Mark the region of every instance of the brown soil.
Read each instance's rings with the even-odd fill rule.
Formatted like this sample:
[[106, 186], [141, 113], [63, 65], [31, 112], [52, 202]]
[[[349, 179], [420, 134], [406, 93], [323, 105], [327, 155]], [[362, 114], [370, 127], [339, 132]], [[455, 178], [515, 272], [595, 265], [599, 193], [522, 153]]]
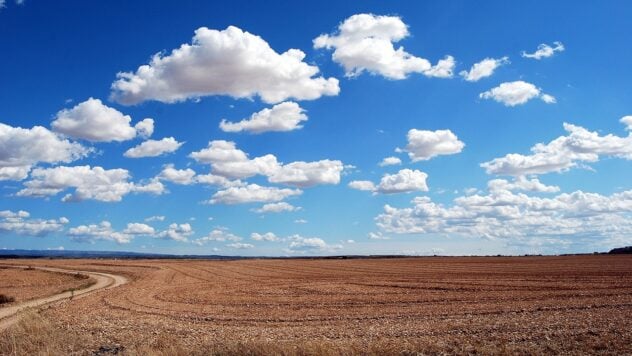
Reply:
[[[15, 298], [15, 303], [47, 296], [59, 293], [63, 291], [82, 287], [88, 283], [88, 277], [84, 275], [76, 275], [44, 271], [35, 269], [14, 268], [4, 267], [0, 266], [0, 294]], [[0, 304], [0, 307], [9, 305], [9, 303], [4, 304]]]
[[66, 350], [121, 352], [129, 354], [205, 354], [213, 353], [226, 354], [348, 354], [453, 353], [516, 354], [571, 353], [632, 354], [632, 256], [601, 256], [538, 257], [406, 258], [399, 259], [184, 261], [153, 260], [127, 261], [75, 260], [33, 261], [29, 263], [126, 275], [131, 283], [51, 308], [42, 314], [46, 321], [69, 335], [81, 335], [81, 346], [68, 346]]

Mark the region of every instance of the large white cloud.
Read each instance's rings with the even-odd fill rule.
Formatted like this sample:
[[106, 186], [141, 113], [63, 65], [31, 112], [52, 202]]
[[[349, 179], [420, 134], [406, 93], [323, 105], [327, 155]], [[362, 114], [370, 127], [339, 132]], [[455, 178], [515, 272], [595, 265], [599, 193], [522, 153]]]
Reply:
[[197, 29], [191, 44], [184, 44], [167, 55], [155, 54], [149, 64], [140, 66], [135, 73], [129, 72], [117, 73], [118, 78], [112, 85], [111, 99], [123, 104], [134, 104], [147, 100], [154, 100], [170, 103], [210, 95], [227, 95], [237, 98], [246, 98], [258, 96], [267, 103], [275, 103], [291, 98], [299, 100], [313, 100], [325, 95], [337, 95], [339, 91], [338, 79], [318, 77], [319, 68], [303, 61], [305, 54], [297, 49], [291, 49], [281, 54], [276, 53], [262, 37], [251, 34], [231, 25], [222, 31], [214, 30], [203, 27]]
[[9, 233], [21, 235], [38, 236], [42, 236], [63, 230], [64, 226], [70, 221], [64, 217], [57, 219], [51, 219], [47, 220], [41, 219], [31, 219], [29, 213], [21, 210], [16, 212], [5, 210], [0, 212], [0, 233]]
[[125, 157], [132, 158], [152, 157], [156, 157], [168, 153], [174, 152], [185, 142], [178, 142], [175, 138], [171, 137], [167, 137], [160, 140], [149, 140], [145, 141], [138, 145], [127, 150], [124, 154]]
[[207, 148], [191, 153], [190, 157], [201, 163], [211, 165], [213, 174], [219, 175], [231, 179], [241, 179], [258, 175], [267, 176], [270, 183], [280, 183], [300, 187], [307, 187], [320, 184], [339, 184], [340, 176], [344, 168], [342, 162], [335, 160], [324, 160], [312, 162], [298, 161], [283, 165], [274, 155], [270, 154], [250, 159], [245, 152], [236, 148], [236, 144], [230, 141], [216, 140], [209, 143]]
[[338, 184], [340, 181], [340, 175], [344, 168], [342, 162], [337, 160], [323, 160], [314, 162], [306, 162], [300, 161], [294, 162], [281, 166], [268, 176], [268, 181], [272, 183], [280, 183], [300, 187], [308, 187], [321, 184]]
[[626, 125], [627, 127], [625, 128], [629, 131], [632, 131], [632, 115], [628, 116], [625, 116], [620, 119], [620, 122]]
[[65, 195], [62, 201], [78, 201], [89, 199], [107, 202], [118, 202], [127, 194], [133, 192], [141, 192], [161, 195], [164, 191], [164, 186], [158, 181], [153, 181], [146, 184], [138, 184], [129, 181], [130, 175], [126, 169], [111, 169], [107, 170], [97, 166], [93, 167], [85, 165], [72, 167], [62, 166], [51, 168], [35, 168], [31, 174], [31, 179], [24, 183], [25, 188], [18, 192], [17, 196], [26, 196], [41, 197], [52, 196], [68, 189], [74, 189], [74, 192]]
[[277, 203], [271, 203], [265, 204], [260, 208], [254, 210], [255, 212], [263, 214], [271, 213], [292, 212], [297, 211], [302, 209], [286, 202], [279, 202]]
[[362, 180], [351, 181], [348, 185], [350, 188], [363, 191], [370, 191], [376, 194], [388, 194], [405, 193], [417, 191], [428, 191], [426, 180], [428, 176], [427, 174], [418, 170], [403, 169], [394, 174], [385, 174], [381, 179], [379, 184], [377, 185], [370, 181]]
[[304, 237], [298, 234], [287, 237], [283, 240], [291, 242], [290, 243], [286, 251], [292, 253], [304, 253], [308, 252], [312, 253], [321, 252], [333, 252], [339, 250], [343, 248], [343, 246], [339, 244], [329, 244], [321, 238], [315, 237]]
[[461, 152], [465, 145], [456, 135], [449, 130], [440, 130], [434, 131], [411, 129], [407, 135], [408, 145], [403, 149], [398, 149], [399, 152], [407, 152], [411, 160], [415, 162], [423, 160], [427, 160], [440, 155], [449, 155]]
[[505, 105], [510, 107], [524, 104], [530, 100], [535, 98], [539, 98], [543, 101], [548, 104], [556, 103], [556, 99], [551, 95], [543, 93], [541, 89], [530, 83], [522, 81], [515, 81], [502, 83], [498, 86], [480, 94], [479, 97], [483, 99], [492, 99]]
[[479, 194], [457, 197], [449, 208], [434, 202], [428, 197], [419, 197], [412, 199], [412, 207], [398, 208], [386, 205], [383, 213], [376, 217], [377, 226], [384, 232], [396, 233], [458, 235], [473, 237], [520, 239], [547, 238], [563, 237], [577, 240], [585, 237], [599, 239], [603, 242], [609, 239], [617, 239], [629, 245], [632, 241], [632, 191], [625, 191], [607, 196], [579, 191], [565, 193], [549, 198], [528, 195], [523, 193], [515, 193], [516, 187], [501, 188], [496, 184], [492, 184], [493, 188], [485, 196]]
[[65, 109], [58, 112], [55, 119], [51, 124], [54, 131], [62, 133], [69, 136], [96, 142], [124, 141], [132, 139], [138, 134], [142, 136], [147, 136], [153, 133], [153, 119], [146, 119], [136, 124], [136, 127], [131, 126], [131, 117], [103, 104], [99, 99], [90, 98], [87, 100], [78, 104], [71, 109]]
[[416, 191], [428, 191], [428, 187], [426, 181], [428, 175], [425, 173], [418, 170], [403, 169], [395, 174], [388, 174], [384, 175], [376, 189], [377, 192], [384, 194], [402, 193]]
[[230, 180], [222, 176], [211, 174], [197, 174], [192, 168], [180, 169], [176, 169], [173, 164], [168, 164], [163, 167], [161, 172], [156, 176], [156, 180], [165, 181], [181, 185], [200, 184], [211, 185], [223, 187], [242, 186], [245, 184], [238, 180]]
[[308, 119], [304, 109], [294, 102], [285, 102], [275, 105], [271, 108], [266, 108], [251, 115], [250, 119], [245, 119], [238, 122], [229, 122], [225, 120], [221, 121], [219, 127], [226, 132], [239, 132], [244, 131], [256, 134], [275, 131], [279, 132], [290, 131], [303, 128], [302, 123]]
[[547, 44], [540, 44], [535, 52], [531, 53], [524, 51], [521, 53], [522, 57], [534, 59], [539, 60], [543, 58], [547, 58], [553, 56], [557, 52], [561, 52], [565, 50], [564, 46], [561, 42], [557, 41], [553, 43], [555, 47], [553, 47]]
[[272, 187], [266, 187], [255, 184], [249, 184], [242, 187], [232, 187], [216, 192], [209, 201], [212, 204], [238, 204], [258, 202], [268, 203], [269, 202], [279, 202], [289, 197], [302, 194], [301, 189], [292, 189]]
[[261, 234], [259, 233], [252, 233], [250, 238], [256, 241], [261, 241], [276, 242], [281, 240], [281, 238], [280, 238], [273, 233], [271, 232]]
[[182, 224], [173, 223], [168, 226], [167, 229], [156, 234], [154, 237], [162, 239], [178, 241], [179, 242], [188, 242], [188, 237], [194, 234], [194, 230], [192, 228], [190, 224], [186, 223]]
[[88, 155], [92, 150], [81, 145], [59, 137], [58, 135], [41, 126], [36, 126], [30, 129], [15, 127], [0, 123], [0, 180], [21, 180], [27, 177], [31, 167], [39, 163], [48, 163], [53, 164], [62, 162], [68, 163]]
[[70, 236], [73, 241], [94, 243], [99, 240], [112, 241], [121, 244], [126, 244], [131, 242], [134, 236], [134, 235], [115, 231], [109, 221], [103, 221], [98, 224], [82, 225], [68, 229], [67, 235]]
[[628, 133], [628, 137], [621, 137], [610, 134], [603, 136], [576, 125], [564, 123], [564, 128], [569, 135], [559, 137], [546, 144], [539, 143], [532, 147], [530, 155], [511, 154], [482, 163], [481, 166], [490, 174], [521, 176], [533, 174], [543, 174], [553, 172], [562, 172], [579, 165], [598, 161], [601, 155], [632, 160], [632, 132]]
[[427, 76], [447, 78], [452, 77], [455, 64], [453, 57], [447, 56], [433, 67], [427, 59], [418, 57], [406, 52], [403, 47], [395, 48], [393, 44], [409, 36], [407, 25], [398, 16], [378, 16], [371, 14], [357, 14], [348, 18], [339, 25], [337, 34], [330, 35], [326, 34], [321, 35], [313, 40], [314, 48], [334, 49], [332, 59], [343, 66], [347, 76], [354, 77], [365, 71], [374, 74], [378, 74], [390, 79], [404, 79], [411, 73], [421, 73]]
[[469, 71], [462, 71], [459, 73], [466, 81], [475, 82], [483, 78], [488, 77], [492, 75], [496, 69], [502, 65], [510, 63], [507, 56], [498, 59], [490, 58], [486, 58], [479, 62], [474, 64]]

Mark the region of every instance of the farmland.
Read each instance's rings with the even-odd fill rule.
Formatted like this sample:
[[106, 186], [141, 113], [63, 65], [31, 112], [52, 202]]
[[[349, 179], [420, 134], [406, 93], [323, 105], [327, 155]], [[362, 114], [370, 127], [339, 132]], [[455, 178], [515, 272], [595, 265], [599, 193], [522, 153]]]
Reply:
[[[93, 352], [98, 349], [139, 354], [170, 350], [172, 354], [238, 353], [242, 352], [304, 354], [440, 352], [524, 353], [593, 353], [622, 354], [632, 351], [632, 256], [596, 256], [530, 257], [448, 257], [369, 259], [288, 259], [217, 261], [180, 260], [58, 260], [0, 261], [7, 264], [25, 263], [124, 275], [131, 281], [127, 284], [54, 306], [35, 318], [78, 343], [60, 346], [65, 351]], [[6, 332], [14, 337], [29, 330], [22, 326]], [[0, 350], [11, 351], [2, 339]]]
[[87, 276], [79, 274], [68, 274], [45, 271], [29, 268], [18, 268], [0, 267], [0, 294], [15, 298], [15, 303], [59, 293], [65, 290], [69, 290], [79, 288], [91, 282]]

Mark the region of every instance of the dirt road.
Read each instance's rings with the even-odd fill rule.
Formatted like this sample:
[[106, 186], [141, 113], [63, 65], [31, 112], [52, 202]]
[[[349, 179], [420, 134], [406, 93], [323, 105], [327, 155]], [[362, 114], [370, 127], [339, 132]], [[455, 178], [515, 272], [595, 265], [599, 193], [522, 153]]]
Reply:
[[[45, 271], [67, 273], [79, 273], [87, 275], [96, 280], [96, 283], [84, 289], [74, 291], [74, 292], [69, 291], [50, 296], [27, 301], [11, 306], [0, 309], [0, 331], [4, 330], [18, 321], [20, 317], [19, 312], [28, 308], [35, 308], [47, 305], [67, 299], [74, 298], [80, 298], [91, 293], [104, 289], [114, 288], [128, 282], [127, 278], [117, 275], [105, 273], [101, 273], [48, 267], [30, 267]], [[26, 266], [9, 266], [19, 268], [26, 268]]]

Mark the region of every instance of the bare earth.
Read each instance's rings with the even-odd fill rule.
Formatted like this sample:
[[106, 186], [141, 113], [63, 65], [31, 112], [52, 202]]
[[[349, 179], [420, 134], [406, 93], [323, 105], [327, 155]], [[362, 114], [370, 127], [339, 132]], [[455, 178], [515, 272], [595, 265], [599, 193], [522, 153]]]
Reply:
[[[595, 256], [541, 257], [481, 257], [326, 260], [250, 260], [228, 261], [154, 260], [122, 261], [90, 260], [34, 260], [27, 263], [103, 272], [127, 276], [130, 283], [55, 306], [41, 313], [55, 329], [83, 337], [80, 348], [88, 354], [94, 351], [148, 354], [169, 348], [177, 354], [239, 353], [334, 354], [375, 353], [466, 353], [505, 354], [579, 353], [632, 354], [632, 256]], [[0, 260], [0, 265], [17, 263]]]
[[[36, 269], [14, 268], [4, 267], [0, 269], [0, 293], [15, 298], [14, 304], [24, 301], [52, 295], [67, 290], [78, 288], [89, 282], [88, 277], [84, 275], [74, 275]], [[0, 308], [8, 306], [4, 303]]]

